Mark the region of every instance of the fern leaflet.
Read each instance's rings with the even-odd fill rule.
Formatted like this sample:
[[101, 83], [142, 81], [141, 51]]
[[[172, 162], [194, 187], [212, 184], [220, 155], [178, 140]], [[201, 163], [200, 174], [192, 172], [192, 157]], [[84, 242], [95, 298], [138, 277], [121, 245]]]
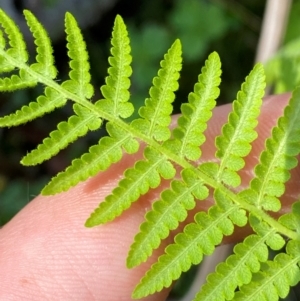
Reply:
[[196, 296], [194, 301], [211, 300], [214, 298], [217, 300], [229, 300], [233, 299], [236, 288], [251, 282], [252, 278], [252, 274], [260, 271], [262, 263], [267, 261], [269, 252], [267, 245], [272, 247], [272, 249], [277, 250], [281, 249], [284, 246], [285, 242], [281, 236], [277, 234], [275, 229], [253, 216], [250, 219], [251, 226], [259, 234], [257, 235], [252, 234], [245, 239], [243, 243], [237, 244], [234, 248], [234, 255], [229, 256], [226, 261], [218, 265], [215, 272], [208, 275], [207, 282]]
[[[10, 46], [7, 50], [4, 48], [0, 50], [1, 60], [1, 65], [4, 66], [4, 71], [12, 71], [18, 66], [20, 70], [18, 75], [13, 74], [11, 77], [7, 77], [0, 79], [0, 91], [13, 91], [19, 89], [35, 86], [37, 82], [31, 77], [29, 73], [25, 72], [23, 68], [28, 60], [28, 54], [26, 50], [26, 45], [23, 37], [17, 26], [5, 13], [1, 8], [0, 11], [0, 23], [3, 27], [7, 35], [9, 42], [9, 46]], [[5, 42], [2, 42], [3, 47]]]
[[240, 291], [236, 293], [235, 300], [241, 300], [245, 301], [256, 300], [260, 301], [271, 300], [278, 300], [279, 298], [285, 298], [289, 292], [290, 286], [296, 285], [300, 280], [300, 270], [298, 265], [300, 261], [300, 245], [299, 241], [291, 241], [287, 243], [286, 250], [287, 254], [281, 253], [276, 256], [273, 261], [268, 261], [262, 265], [262, 269], [257, 273], [253, 274], [253, 281], [250, 283], [241, 287]]
[[182, 116], [179, 117], [178, 121], [178, 125], [173, 131], [174, 138], [165, 145], [174, 151], [175, 149], [179, 156], [183, 158], [185, 157], [189, 160], [196, 160], [200, 158], [201, 152], [199, 148], [205, 140], [205, 137], [203, 133], [207, 126], [206, 124], [212, 115], [211, 111], [216, 105], [216, 100], [219, 95], [219, 86], [221, 81], [220, 77], [221, 73], [221, 63], [218, 54], [214, 52], [215, 53], [210, 54], [206, 61], [201, 73], [198, 78], [198, 83], [195, 84], [193, 92], [188, 95], [188, 102], [181, 105]]
[[166, 238], [169, 234], [169, 231], [177, 228], [179, 223], [180, 222], [184, 221], [187, 216], [187, 210], [192, 210], [195, 206], [195, 198], [202, 200], [208, 196], [208, 189], [203, 184], [203, 182], [199, 181], [191, 169], [185, 169], [180, 173], [184, 181], [173, 180], [171, 183], [171, 188], [162, 192], [161, 199], [153, 203], [152, 210], [147, 213], [145, 217], [146, 221], [140, 226], [140, 233], [137, 234], [129, 252], [127, 260], [127, 266], [131, 268], [146, 260], [152, 253], [153, 249], [158, 248], [162, 239]]
[[174, 101], [175, 97], [174, 91], [178, 89], [179, 72], [181, 69], [182, 56], [181, 58], [181, 44], [179, 40], [176, 40], [169, 50], [165, 57], [161, 62], [161, 68], [158, 72], [158, 76], [153, 79], [153, 85], [150, 89], [150, 98], [145, 99], [145, 106], [142, 106], [139, 110], [139, 114], [143, 119], [140, 118], [133, 121], [132, 126], [143, 132], [148, 137], [152, 137], [159, 141], [166, 141], [170, 136], [170, 131], [168, 127], [171, 121], [172, 105], [170, 104]]
[[215, 198], [218, 204], [209, 209], [208, 214], [204, 212], [200, 212], [195, 215], [195, 223], [188, 224], [185, 228], [183, 233], [179, 233], [175, 238], [175, 243], [168, 246], [165, 251], [165, 254], [160, 257], [157, 263], [155, 263], [142, 279], [133, 292], [133, 298], [140, 298], [161, 290], [164, 287], [170, 286], [173, 280], [178, 279], [181, 273], [188, 270], [192, 264], [198, 264], [202, 261], [203, 255], [209, 255], [213, 253], [215, 246], [221, 242], [224, 235], [232, 235], [234, 228], [233, 223], [244, 226], [248, 220], [245, 216], [245, 211], [241, 210], [233, 204], [228, 204], [228, 200], [220, 191], [215, 190]]
[[254, 129], [257, 124], [257, 117], [259, 116], [265, 84], [265, 78], [263, 68], [261, 64], [257, 64], [246, 79], [237, 95], [237, 99], [232, 103], [233, 109], [228, 118], [228, 123], [225, 124], [222, 129], [222, 134], [216, 138], [216, 145], [218, 149], [216, 153], [216, 157], [221, 159], [220, 166], [215, 163], [206, 163], [201, 166], [202, 171], [207, 171], [208, 169], [215, 170], [216, 174], [215, 176], [218, 181], [221, 181], [230, 186], [235, 187], [239, 186], [241, 181], [237, 171], [243, 168], [245, 164], [243, 158], [248, 155], [251, 149], [250, 143], [258, 136]]
[[35, 45], [37, 46], [36, 51], [37, 51], [36, 62], [30, 66], [32, 70], [36, 71], [46, 77], [54, 79], [57, 74], [57, 70], [54, 64], [53, 50], [51, 44], [51, 42], [45, 30], [41, 24], [40, 24], [32, 13], [26, 10], [25, 9], [24, 14], [31, 32], [33, 33]]
[[[111, 123], [107, 123], [106, 128], [111, 137], [103, 137], [98, 144], [91, 147], [88, 153], [82, 155], [80, 159], [75, 159], [70, 166], [65, 171], [60, 173], [43, 189], [42, 193], [47, 194], [56, 193], [67, 190], [70, 184], [73, 186], [82, 181], [94, 175], [100, 170], [105, 170], [113, 163], [118, 162], [122, 157], [122, 146], [128, 153], [133, 153], [137, 151], [139, 146], [135, 139], [121, 128]], [[106, 80], [106, 84], [101, 89], [106, 99], [97, 101], [94, 106], [100, 110], [106, 110], [105, 114], [110, 114], [114, 117], [120, 116], [125, 118], [130, 116], [133, 112], [133, 105], [127, 102], [128, 99], [130, 82], [128, 78], [131, 74], [131, 68], [129, 65], [131, 61], [129, 41], [125, 25], [120, 17], [117, 17], [114, 26], [112, 42], [113, 46], [111, 50], [112, 56], [109, 61], [112, 66], [109, 70], [109, 75]], [[70, 67], [74, 69], [70, 73], [70, 80], [62, 84], [63, 87], [72, 91], [74, 85], [82, 88], [76, 88], [76, 93], [82, 97], [90, 97], [92, 90], [89, 83], [90, 78], [88, 71], [87, 56], [84, 56], [84, 61], [81, 57], [82, 53], [85, 53], [85, 44], [83, 44], [83, 40], [78, 38], [79, 32], [72, 30], [74, 22], [74, 18], [69, 16], [70, 23], [66, 29], [70, 31], [69, 48], [73, 49], [78, 40], [82, 45], [81, 50], [73, 52], [69, 55], [75, 59], [70, 62]], [[96, 116], [98, 112], [94, 110], [96, 120], [100, 120]], [[89, 94], [84, 94], [87, 90]], [[96, 130], [96, 125], [92, 127]], [[77, 76], [78, 73], [82, 75]]]
[[124, 177], [110, 195], [107, 196], [104, 202], [100, 203], [99, 207], [95, 210], [87, 221], [86, 226], [90, 227], [113, 220], [113, 219], [121, 214], [124, 210], [129, 208], [132, 202], [136, 201], [139, 197], [149, 191], [149, 188], [154, 188], [158, 187], [161, 181], [161, 177], [168, 178], [172, 178], [175, 174], [175, 170], [172, 164], [165, 159], [165, 158], [155, 151], [147, 147], [144, 152], [145, 160], [138, 161], [133, 168], [126, 170]]
[[58, 124], [57, 130], [51, 132], [50, 137], [44, 139], [42, 143], [35, 149], [28, 154], [22, 159], [21, 163], [25, 165], [33, 165], [38, 164], [44, 161], [49, 159], [58, 153], [62, 149], [66, 147], [80, 136], [84, 136], [90, 130], [94, 130], [98, 129], [101, 125], [102, 120], [95, 114], [93, 114], [88, 110], [84, 107], [78, 104], [74, 104], [73, 109], [76, 114], [70, 117], [67, 122], [62, 122]]
[[257, 207], [262, 208], [266, 210], [277, 211], [281, 208], [281, 204], [278, 198], [284, 193], [285, 189], [284, 183], [290, 178], [290, 174], [289, 170], [295, 167], [298, 163], [298, 160], [294, 157], [299, 154], [300, 150], [299, 141], [300, 143], [300, 131], [299, 127], [300, 119], [300, 89], [296, 88], [293, 93], [292, 97], [289, 104], [284, 111], [284, 116], [280, 117], [277, 126], [273, 128], [271, 138], [267, 139], [266, 144], [266, 150], [260, 155], [260, 162], [254, 169], [256, 177], [251, 181], [250, 188], [242, 192], [241, 196], [247, 199], [248, 202], [253, 204]]
[[97, 102], [97, 106], [104, 111], [116, 117], [126, 118], [131, 116], [134, 110], [133, 106], [129, 101], [130, 95], [128, 90], [130, 86], [130, 82], [129, 78], [132, 74], [132, 70], [130, 64], [132, 60], [130, 53], [131, 50], [128, 35], [125, 24], [123, 22], [120, 16], [117, 16], [115, 22], [114, 29], [112, 35], [112, 40], [111, 57], [109, 57], [109, 62], [111, 66], [108, 70], [109, 75], [106, 79], [106, 85], [101, 87], [101, 92], [105, 98]]

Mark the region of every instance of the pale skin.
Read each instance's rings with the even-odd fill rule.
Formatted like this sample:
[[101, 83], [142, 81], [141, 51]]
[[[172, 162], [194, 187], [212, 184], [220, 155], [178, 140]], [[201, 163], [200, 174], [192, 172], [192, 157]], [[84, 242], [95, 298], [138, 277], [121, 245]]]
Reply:
[[[39, 196], [26, 206], [22, 211], [0, 230], [0, 300], [10, 301], [15, 300], [85, 300], [128, 301], [135, 286], [157, 256], [163, 249], [165, 244], [154, 254], [148, 262], [139, 267], [129, 271], [125, 265], [127, 253], [140, 224], [143, 220], [144, 213], [150, 207], [153, 200], [157, 198], [162, 187], [144, 196], [120, 217], [108, 224], [92, 228], [85, 228], [84, 223], [86, 219], [93, 210], [118, 182], [125, 168], [133, 163], [133, 157], [125, 156], [121, 162], [115, 165], [107, 172], [101, 173], [85, 182], [62, 194], [47, 197]], [[243, 185], [247, 184], [252, 167], [257, 161], [258, 154], [264, 146], [264, 139], [269, 135], [271, 127], [275, 124], [277, 118], [281, 115], [290, 95], [285, 95], [266, 97], [258, 124], [259, 139], [254, 142], [253, 151], [247, 161], [246, 166], [241, 174], [243, 178]], [[227, 120], [227, 115], [231, 106], [225, 105], [215, 109], [213, 118], [205, 135], [209, 138], [203, 147], [203, 159], [209, 159], [215, 154], [214, 137], [219, 134], [221, 125]], [[287, 186], [286, 197], [282, 199], [284, 203], [284, 211], [289, 211], [289, 205], [299, 194], [298, 182], [300, 177], [300, 169], [296, 168], [292, 173], [292, 177]], [[161, 301], [166, 299], [170, 289], [166, 289], [161, 292], [143, 299], [149, 301]], [[244, 230], [239, 232], [230, 239], [234, 241], [241, 240], [245, 234]], [[204, 208], [206, 203], [202, 202], [197, 209]], [[135, 159], [141, 155], [134, 155]]]

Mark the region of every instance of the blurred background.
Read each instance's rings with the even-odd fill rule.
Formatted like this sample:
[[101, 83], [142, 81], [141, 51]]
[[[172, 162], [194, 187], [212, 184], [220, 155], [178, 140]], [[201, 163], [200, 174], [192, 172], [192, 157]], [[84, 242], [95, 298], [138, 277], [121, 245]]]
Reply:
[[[232, 102], [241, 84], [257, 59], [265, 63], [268, 83], [270, 87], [268, 91], [274, 93], [289, 91], [300, 81], [300, 63], [296, 64], [300, 59], [300, 40], [299, 29], [300, 1], [280, 0], [285, 7], [276, 10], [285, 14], [280, 17], [269, 8], [269, 13], [278, 24], [273, 33], [267, 19], [267, 6], [274, 6], [277, 1], [246, 0], [242, 1], [228, 0], [154, 0], [150, 1], [134, 0], [63, 0], [0, 0], [0, 8], [4, 9], [18, 24], [26, 39], [32, 62], [35, 56], [33, 40], [23, 19], [22, 10], [27, 9], [32, 11], [46, 28], [52, 40], [56, 62], [59, 73], [58, 80], [62, 81], [66, 79], [69, 71], [64, 29], [64, 13], [70, 11], [78, 21], [86, 41], [91, 63], [92, 82], [95, 88], [95, 101], [101, 97], [99, 87], [104, 84], [108, 64], [107, 59], [109, 55], [111, 31], [116, 14], [121, 14], [127, 25], [131, 41], [133, 60], [133, 71], [131, 91], [132, 101], [137, 109], [144, 102], [151, 84], [151, 80], [158, 70], [160, 60], [175, 39], [180, 38], [183, 45], [183, 68], [180, 80], [180, 87], [174, 107], [174, 114], [179, 112], [181, 102], [187, 101], [187, 95], [192, 89], [206, 57], [213, 51], [217, 51], [221, 58], [223, 72], [222, 76], [221, 93], [218, 104]], [[45, 183], [54, 175], [68, 166], [73, 158], [80, 155], [99, 139], [99, 132], [90, 134], [71, 145], [54, 158], [38, 167], [24, 167], [19, 164], [21, 157], [35, 147], [55, 128], [57, 123], [67, 119], [72, 112], [70, 104], [63, 108], [25, 125], [14, 128], [0, 130], [0, 227], [9, 220], [27, 203], [38, 194]], [[0, 93], [0, 116], [10, 113], [33, 100], [43, 91], [43, 87], [11, 93]], [[178, 283], [172, 298], [179, 298], [184, 292]], [[260, 38], [265, 29], [263, 41], [268, 42], [266, 47]], [[267, 47], [271, 43], [275, 44], [270, 52]], [[269, 43], [266, 36], [274, 40]], [[277, 33], [280, 37], [272, 38]]]

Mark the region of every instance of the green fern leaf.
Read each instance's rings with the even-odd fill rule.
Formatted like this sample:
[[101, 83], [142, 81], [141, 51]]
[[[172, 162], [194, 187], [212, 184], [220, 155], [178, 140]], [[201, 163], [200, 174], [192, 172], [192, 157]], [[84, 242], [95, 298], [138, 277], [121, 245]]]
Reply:
[[198, 83], [195, 84], [193, 92], [189, 94], [187, 103], [181, 105], [181, 110], [182, 116], [179, 117], [178, 121], [178, 125], [173, 131], [174, 140], [167, 144], [167, 148], [172, 148], [177, 150], [177, 154], [181, 157], [190, 160], [198, 160], [201, 155], [201, 151], [199, 147], [205, 140], [204, 132], [207, 126], [207, 122], [212, 115], [212, 110], [216, 104], [216, 100], [220, 92], [218, 87], [221, 81], [220, 77], [221, 73], [221, 64], [220, 59], [217, 53], [213, 52], [208, 58], [198, 78]]
[[106, 128], [110, 136], [101, 138], [98, 144], [90, 147], [88, 152], [84, 154], [78, 159], [73, 160], [71, 165], [65, 171], [61, 172], [46, 185], [42, 191], [43, 195], [55, 194], [67, 190], [80, 182], [85, 180], [101, 171], [106, 170], [113, 163], [120, 161], [123, 155], [122, 148], [129, 153], [134, 153], [138, 151], [139, 143], [134, 139], [124, 130], [110, 123], [107, 123]]
[[86, 45], [83, 39], [81, 32], [75, 19], [70, 13], [67, 13], [65, 19], [65, 24], [68, 42], [67, 46], [69, 50], [68, 55], [71, 59], [70, 63], [69, 63], [71, 70], [69, 73], [70, 80], [65, 81], [62, 85], [63, 88], [77, 95], [82, 98], [86, 98], [88, 99], [92, 97], [94, 90], [90, 82], [91, 77], [89, 72], [90, 66], [88, 60], [88, 54], [86, 50]]
[[[0, 68], [1, 72], [9, 72], [14, 70], [15, 68], [15, 66], [8, 61], [5, 57], [1, 56], [0, 57]], [[5, 51], [6, 43], [6, 41], [2, 30], [0, 28], [0, 46], [1, 50], [0, 51]]]
[[[57, 193], [64, 191], [94, 175], [101, 170], [106, 170], [111, 164], [119, 161], [123, 157], [122, 148], [129, 153], [133, 153], [138, 150], [139, 144], [128, 131], [121, 128], [122, 124], [118, 126], [108, 121], [106, 128], [110, 137], [101, 138], [98, 144], [91, 147], [88, 153], [83, 154], [80, 159], [73, 160], [72, 164], [65, 171], [60, 173], [55, 177], [51, 181], [41, 192], [46, 195]], [[109, 75], [106, 80], [106, 85], [102, 88], [105, 99], [98, 100], [93, 107], [89, 106], [89, 110], [96, 112], [94, 118], [99, 114], [110, 119], [120, 116], [127, 117], [133, 113], [132, 104], [128, 103], [129, 94], [128, 89], [130, 85], [129, 77], [132, 71], [130, 66], [131, 60], [128, 33], [121, 17], [117, 16], [114, 26], [112, 42], [113, 46], [111, 50], [113, 56], [109, 60], [112, 67], [109, 68]], [[66, 81], [62, 85], [63, 88], [69, 90], [82, 98], [89, 98], [92, 93], [89, 82], [90, 78], [89, 71], [88, 57], [85, 49], [85, 45], [75, 19], [69, 14], [66, 15], [66, 29], [68, 36], [68, 46], [69, 50], [68, 54], [71, 59], [70, 65], [71, 69], [70, 76], [71, 80]]]
[[292, 205], [292, 212], [284, 214], [279, 218], [279, 222], [283, 225], [289, 229], [294, 230], [296, 231], [299, 237], [299, 241], [300, 239], [300, 202], [298, 201]]
[[43, 116], [43, 115], [52, 111], [56, 108], [63, 106], [66, 103], [67, 99], [62, 96], [62, 95], [52, 88], [46, 87], [45, 91], [45, 95], [39, 96], [35, 102], [32, 102], [27, 105], [22, 107], [21, 110], [17, 110], [16, 112], [6, 116], [0, 118], [0, 127], [6, 126], [8, 127], [12, 126], [16, 126], [27, 122], [39, 117]]
[[145, 160], [138, 161], [133, 168], [126, 170], [124, 177], [110, 195], [106, 197], [104, 202], [100, 203], [99, 207], [94, 211], [86, 222], [86, 226], [89, 227], [105, 223], [112, 220], [121, 214], [124, 210], [128, 209], [132, 202], [136, 201], [139, 197], [149, 191], [149, 189], [158, 187], [161, 181], [161, 177], [168, 178], [174, 178], [176, 171], [171, 163], [167, 161], [165, 157], [161, 155], [157, 152], [150, 148], [146, 148], [144, 152]]
[[[241, 89], [237, 94], [237, 98], [233, 103], [233, 111], [229, 114], [228, 121], [222, 128], [222, 134], [216, 138], [216, 145], [218, 149], [215, 156], [221, 160], [219, 167], [216, 163], [204, 163], [201, 168], [203, 172], [213, 168], [216, 170], [215, 178], [230, 186], [235, 187], [239, 186], [241, 182], [240, 176], [236, 172], [243, 168], [245, 163], [243, 157], [247, 156], [251, 149], [250, 143], [257, 138], [257, 132], [254, 130], [257, 124], [257, 118], [260, 113], [260, 107], [262, 103], [262, 98], [264, 94], [265, 82], [265, 77], [263, 67], [261, 64], [257, 64], [246, 79]], [[215, 168], [211, 166], [215, 164]]]
[[150, 98], [145, 99], [145, 106], [142, 106], [139, 110], [139, 115], [145, 119], [137, 119], [133, 121], [131, 125], [147, 136], [153, 138], [158, 141], [164, 141], [170, 138], [170, 133], [169, 126], [171, 122], [172, 105], [170, 104], [174, 101], [175, 97], [174, 91], [178, 89], [179, 72], [182, 66], [181, 48], [181, 44], [179, 40], [176, 40], [166, 54], [165, 53], [164, 59], [160, 64], [162, 68], [158, 71], [158, 76], [153, 79], [153, 85], [150, 89]]
[[300, 88], [296, 88], [294, 91], [288, 106], [285, 108], [283, 117], [279, 117], [277, 126], [272, 129], [272, 137], [266, 140], [266, 150], [263, 151], [260, 157], [260, 162], [254, 169], [256, 177], [251, 182], [250, 186], [251, 188], [244, 191], [241, 195], [244, 198], [250, 203], [259, 208], [263, 208], [266, 210], [277, 211], [281, 208], [281, 204], [278, 198], [284, 193], [285, 189], [284, 183], [290, 178], [290, 173], [289, 171], [297, 165], [298, 161], [295, 157], [299, 154], [300, 150]]
[[276, 301], [280, 298], [285, 298], [288, 294], [290, 287], [296, 285], [300, 280], [300, 270], [298, 265], [300, 261], [300, 245], [299, 241], [289, 241], [286, 248], [287, 254], [281, 253], [275, 256], [274, 261], [268, 261], [262, 265], [262, 270], [252, 276], [254, 281], [241, 287], [239, 292], [236, 293], [234, 300], [251, 301], [249, 300], [258, 301]]
[[101, 119], [95, 114], [94, 114], [89, 110], [78, 104], [73, 104], [74, 112], [78, 115], [74, 115], [69, 118], [67, 122], [62, 122], [58, 124], [57, 130], [50, 133], [50, 137], [44, 139], [42, 143], [35, 149], [29, 153], [22, 159], [21, 163], [24, 165], [34, 165], [42, 163], [44, 161], [49, 159], [58, 153], [58, 152], [66, 147], [80, 136], [84, 136], [90, 130], [94, 130], [98, 129], [101, 125]]
[[[272, 229], [267, 223], [263, 221], [253, 213], [250, 213], [249, 218], [250, 224], [252, 228], [259, 236], [263, 237], [267, 235], [271, 230]], [[272, 249], [276, 251], [281, 249], [285, 244], [286, 243], [283, 237], [278, 233], [274, 233], [274, 234], [267, 238], [266, 240], [266, 244]]]
[[269, 245], [272, 249], [277, 250], [281, 249], [285, 244], [284, 240], [280, 235], [276, 233], [276, 229], [272, 228], [267, 224], [258, 219], [254, 216], [250, 216], [250, 224], [258, 235], [251, 235], [246, 238], [243, 243], [237, 244], [234, 248], [234, 254], [228, 257], [225, 262], [219, 264], [216, 269], [216, 272], [209, 274], [207, 278], [207, 282], [196, 296], [195, 301], [216, 300], [220, 301], [233, 299], [236, 288], [249, 283], [252, 279], [252, 274], [259, 272], [261, 266], [260, 262], [266, 262], [268, 258], [268, 250], [267, 245]]
[[106, 85], [101, 87], [101, 91], [105, 99], [102, 99], [97, 102], [97, 106], [104, 111], [112, 115], [112, 116], [126, 118], [131, 116], [134, 110], [133, 106], [129, 101], [130, 95], [129, 91], [130, 83], [129, 77], [132, 75], [132, 70], [130, 66], [132, 59], [130, 52], [131, 52], [130, 43], [126, 26], [120, 16], [116, 16], [114, 25], [111, 42], [113, 46], [111, 49], [112, 56], [108, 58], [111, 66], [108, 70], [109, 75], [106, 79]]
[[9, 42], [10, 48], [6, 50], [7, 56], [16, 61], [19, 63], [26, 63], [28, 60], [28, 54], [26, 50], [26, 45], [23, 36], [18, 27], [12, 19], [1, 9], [0, 10], [0, 23], [2, 26], [7, 35]]
[[[225, 262], [219, 264], [216, 269], [216, 272], [209, 274], [207, 278], [207, 282], [196, 296], [194, 301], [206, 301], [214, 300], [223, 301], [233, 299], [235, 291], [237, 287], [250, 282], [252, 278], [252, 273], [258, 272], [260, 269], [260, 263], [268, 260], [268, 249], [264, 242], [267, 236], [261, 237], [255, 235], [251, 235], [246, 238], [243, 243], [237, 244], [234, 249], [235, 254], [228, 257]], [[273, 234], [274, 230], [269, 231], [269, 235]]]
[[140, 226], [140, 232], [136, 235], [135, 240], [130, 249], [127, 260], [127, 267], [131, 268], [138, 265], [149, 257], [154, 249], [158, 248], [162, 239], [166, 238], [171, 230], [177, 229], [179, 222], [183, 221], [187, 216], [187, 210], [190, 210], [194, 208], [196, 203], [194, 197], [200, 200], [205, 199], [208, 195], [208, 189], [203, 185], [203, 181], [199, 180], [193, 171], [185, 168], [181, 173], [183, 181], [173, 180], [171, 183], [171, 188], [162, 192], [161, 199], [155, 202], [152, 207], [152, 210], [147, 213], [145, 217], [146, 221]]
[[[201, 158], [201, 146], [205, 140], [204, 132], [219, 94], [221, 67], [219, 56], [214, 52], [207, 59], [192, 93], [188, 96], [188, 103], [181, 106], [182, 114], [175, 129], [170, 131], [172, 104], [175, 98], [182, 61], [181, 42], [176, 40], [164, 57], [144, 105], [139, 111], [140, 118], [128, 123], [123, 119], [131, 116], [134, 110], [130, 100], [131, 53], [130, 42], [125, 24], [120, 16], [116, 17], [112, 35], [108, 74], [101, 89], [102, 99], [91, 102], [94, 90], [91, 84], [90, 67], [85, 43], [76, 21], [70, 13], [66, 14], [65, 23], [70, 70], [68, 79], [60, 85], [55, 79], [57, 75], [51, 43], [46, 31], [31, 12], [24, 11], [28, 27], [33, 35], [36, 48], [36, 62], [29, 66], [25, 42], [21, 33], [13, 20], [0, 9], [0, 74], [11, 73], [0, 78], [0, 91], [12, 91], [40, 84], [45, 87], [44, 94], [12, 114], [0, 118], [0, 126], [13, 126], [28, 122], [64, 105], [68, 99], [73, 101], [74, 114], [66, 121], [58, 124], [57, 128], [34, 150], [22, 159], [22, 164], [31, 165], [43, 162], [89, 131], [97, 130], [105, 119], [107, 136], [102, 138], [78, 159], [73, 160], [71, 166], [52, 179], [42, 192], [47, 195], [62, 192], [120, 161], [125, 153], [132, 154], [138, 151], [140, 144], [144, 146], [144, 157], [124, 172], [124, 177], [87, 220], [86, 226], [90, 227], [111, 221], [117, 217], [142, 195], [161, 184], [162, 179], [171, 179], [170, 187], [162, 192], [160, 197], [153, 205], [132, 244], [127, 260], [127, 266], [131, 268], [145, 261], [160, 244], [187, 216], [187, 211], [195, 208], [196, 202], [208, 197], [209, 191], [213, 192], [215, 203], [205, 212], [196, 213], [193, 222], [186, 225], [183, 232], [176, 235], [174, 241], [140, 281], [133, 294], [134, 299], [143, 297], [167, 287], [192, 265], [200, 263], [204, 255], [212, 254], [225, 235], [232, 235], [235, 226], [244, 227], [248, 221], [254, 232], [234, 248], [234, 253], [211, 274], [195, 300], [277, 300], [286, 296], [292, 286], [300, 281], [300, 201], [294, 204], [291, 212], [279, 218], [272, 217], [266, 211], [278, 211], [281, 206], [279, 199], [285, 191], [285, 183], [290, 179], [290, 170], [298, 164], [296, 157], [300, 152], [300, 87], [296, 88], [283, 116], [278, 121], [254, 171], [255, 176], [250, 183], [250, 187], [241, 191], [239, 171], [245, 166], [244, 158], [251, 152], [251, 144], [257, 136], [255, 129], [265, 86], [264, 71], [260, 64], [256, 65], [243, 84], [220, 136], [216, 138], [216, 160], [198, 165], [196, 161]], [[282, 251], [272, 261], [268, 259], [268, 248]], [[176, 180], [176, 169], [181, 171]]]
[[[145, 194], [149, 189], [157, 187], [160, 183], [160, 176], [167, 178], [172, 178], [176, 174], [172, 164], [161, 155], [150, 148], [146, 148], [144, 154], [148, 161], [139, 161], [133, 169], [129, 169], [125, 174], [124, 178], [119, 184], [117, 188], [99, 206], [87, 221], [86, 226], [93, 226], [110, 221], [121, 214], [124, 210], [128, 208], [132, 202], [136, 201], [141, 194]], [[134, 120], [130, 125], [149, 137], [156, 137], [157, 140], [165, 140], [157, 138], [159, 134], [163, 133], [161, 137], [165, 136], [165, 132], [169, 132], [168, 126], [171, 120], [170, 116], [171, 110], [166, 109], [172, 107], [170, 103], [175, 99], [173, 91], [177, 89], [178, 85], [179, 71], [181, 67], [181, 45], [179, 41], [176, 41], [165, 56], [165, 60], [161, 62], [162, 69], [159, 70], [158, 75], [153, 81], [154, 85], [150, 90], [151, 99], [146, 99], [145, 106], [140, 109], [139, 114], [146, 119], [141, 119]], [[100, 109], [112, 107], [112, 102], [107, 100], [99, 100], [96, 104]], [[105, 88], [101, 89], [105, 92], [109, 90]], [[160, 88], [164, 85], [164, 89]], [[109, 113], [115, 114], [113, 111]]]
[[34, 42], [37, 47], [36, 49], [37, 53], [36, 60], [37, 63], [31, 64], [30, 68], [48, 78], [54, 79], [57, 74], [57, 70], [54, 64], [53, 50], [51, 44], [51, 42], [45, 30], [41, 24], [31, 12], [27, 10], [24, 10], [24, 14], [28, 25], [31, 32], [32, 32], [35, 39]]
[[173, 280], [178, 279], [181, 273], [188, 270], [192, 264], [199, 264], [202, 260], [203, 254], [208, 255], [212, 254], [216, 246], [222, 241], [223, 235], [232, 235], [234, 228], [233, 223], [238, 223], [238, 225], [243, 226], [247, 223], [247, 219], [243, 210], [231, 203], [221, 191], [216, 190], [214, 195], [218, 205], [213, 206], [209, 209], [208, 214], [204, 212], [200, 212], [195, 215], [195, 223], [188, 224], [185, 228], [183, 233], [179, 233], [175, 238], [175, 243], [168, 246], [165, 250], [165, 254], [159, 257], [158, 261], [154, 264], [142, 279], [135, 289], [132, 296], [135, 298], [140, 298], [161, 290], [165, 287], [169, 287]]
[[21, 69], [19, 73], [19, 76], [14, 74], [10, 77], [5, 77], [0, 79], [0, 92], [8, 91], [6, 92], [8, 92], [17, 90], [36, 86], [37, 82], [31, 75], [27, 73], [22, 69]]
[[[10, 48], [6, 49], [4, 48], [0, 49], [0, 68], [1, 66], [0, 72], [6, 72], [14, 70], [16, 68], [20, 69], [19, 76], [14, 74], [10, 77], [5, 77], [0, 79], [0, 91], [13, 91], [19, 89], [35, 86], [37, 83], [28, 72], [24, 72], [23, 68], [27, 67], [26, 63], [28, 60], [28, 54], [26, 49], [26, 45], [22, 34], [17, 26], [11, 18], [0, 8], [0, 23], [4, 30], [8, 38]], [[3, 44], [3, 36], [1, 33], [2, 39], [2, 46]]]

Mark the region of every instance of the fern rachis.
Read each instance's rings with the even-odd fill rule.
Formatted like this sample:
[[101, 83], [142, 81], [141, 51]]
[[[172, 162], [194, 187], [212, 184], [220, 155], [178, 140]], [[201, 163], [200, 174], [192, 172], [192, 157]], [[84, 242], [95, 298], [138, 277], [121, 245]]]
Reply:
[[[48, 159], [87, 132], [99, 129], [105, 120], [108, 135], [100, 140], [63, 172], [59, 173], [41, 192], [47, 195], [62, 192], [120, 161], [125, 152], [131, 155], [137, 152], [141, 144], [146, 145], [143, 150], [143, 157], [135, 161], [133, 166], [127, 169], [118, 184], [86, 221], [86, 226], [91, 227], [112, 221], [151, 189], [159, 187], [164, 179], [170, 180], [170, 187], [164, 190], [147, 213], [128, 254], [127, 265], [130, 269], [144, 262], [167, 236], [185, 220], [189, 211], [196, 207], [199, 202], [208, 198], [210, 190], [214, 201], [207, 212], [197, 212], [194, 217], [166, 248], [165, 252], [143, 277], [133, 293], [133, 297], [140, 298], [167, 287], [192, 265], [200, 263], [204, 255], [210, 255], [225, 236], [231, 235], [237, 227], [244, 227], [248, 222], [255, 233], [236, 246], [235, 254], [217, 268], [194, 300], [230, 300], [251, 300], [258, 296], [259, 300], [264, 300], [266, 290], [272, 291], [273, 300], [286, 295], [290, 287], [299, 282], [300, 243], [299, 222], [299, 203], [294, 203], [292, 212], [278, 219], [270, 215], [269, 211], [278, 212], [281, 208], [280, 198], [285, 194], [285, 183], [290, 179], [290, 171], [298, 164], [297, 156], [300, 152], [300, 87], [294, 90], [292, 97], [270, 138], [266, 139], [266, 146], [253, 170], [253, 177], [248, 187], [241, 187], [241, 171], [245, 165], [245, 159], [251, 152], [251, 144], [257, 137], [257, 119], [260, 113], [265, 82], [264, 70], [262, 64], [257, 64], [243, 83], [232, 106], [232, 111], [215, 142], [217, 150], [213, 162], [200, 162], [207, 124], [218, 97], [221, 78], [221, 63], [217, 53], [210, 54], [186, 103], [181, 106], [181, 114], [174, 128], [170, 129], [172, 106], [178, 85], [182, 61], [181, 42], [176, 40], [165, 55], [145, 101], [145, 105], [139, 109], [139, 117], [130, 122], [125, 121], [134, 111], [129, 92], [131, 69], [130, 40], [121, 16], [117, 16], [112, 33], [112, 46], [107, 79], [101, 89], [103, 99], [91, 101], [94, 91], [90, 81], [88, 56], [84, 40], [73, 16], [67, 12], [65, 22], [70, 70], [69, 79], [60, 84], [55, 79], [57, 75], [49, 37], [41, 25], [29, 11], [24, 12], [30, 30], [34, 36], [37, 49], [36, 63], [29, 65], [25, 42], [15, 23], [0, 9], [0, 22], [4, 30], [0, 32], [0, 70], [3, 74], [18, 69], [20, 74], [5, 75], [0, 81], [0, 91], [12, 91], [41, 84], [45, 87], [44, 95], [10, 115], [0, 118], [0, 126], [14, 126], [30, 121], [64, 105], [66, 101], [73, 101], [74, 114], [66, 121], [61, 123], [39, 146], [24, 157], [21, 162], [25, 165], [39, 164]], [[272, 260], [267, 260], [268, 248], [278, 250], [285, 246], [286, 250], [282, 251]], [[288, 276], [288, 266], [293, 272], [293, 277]], [[235, 279], [236, 272], [240, 278]]]

